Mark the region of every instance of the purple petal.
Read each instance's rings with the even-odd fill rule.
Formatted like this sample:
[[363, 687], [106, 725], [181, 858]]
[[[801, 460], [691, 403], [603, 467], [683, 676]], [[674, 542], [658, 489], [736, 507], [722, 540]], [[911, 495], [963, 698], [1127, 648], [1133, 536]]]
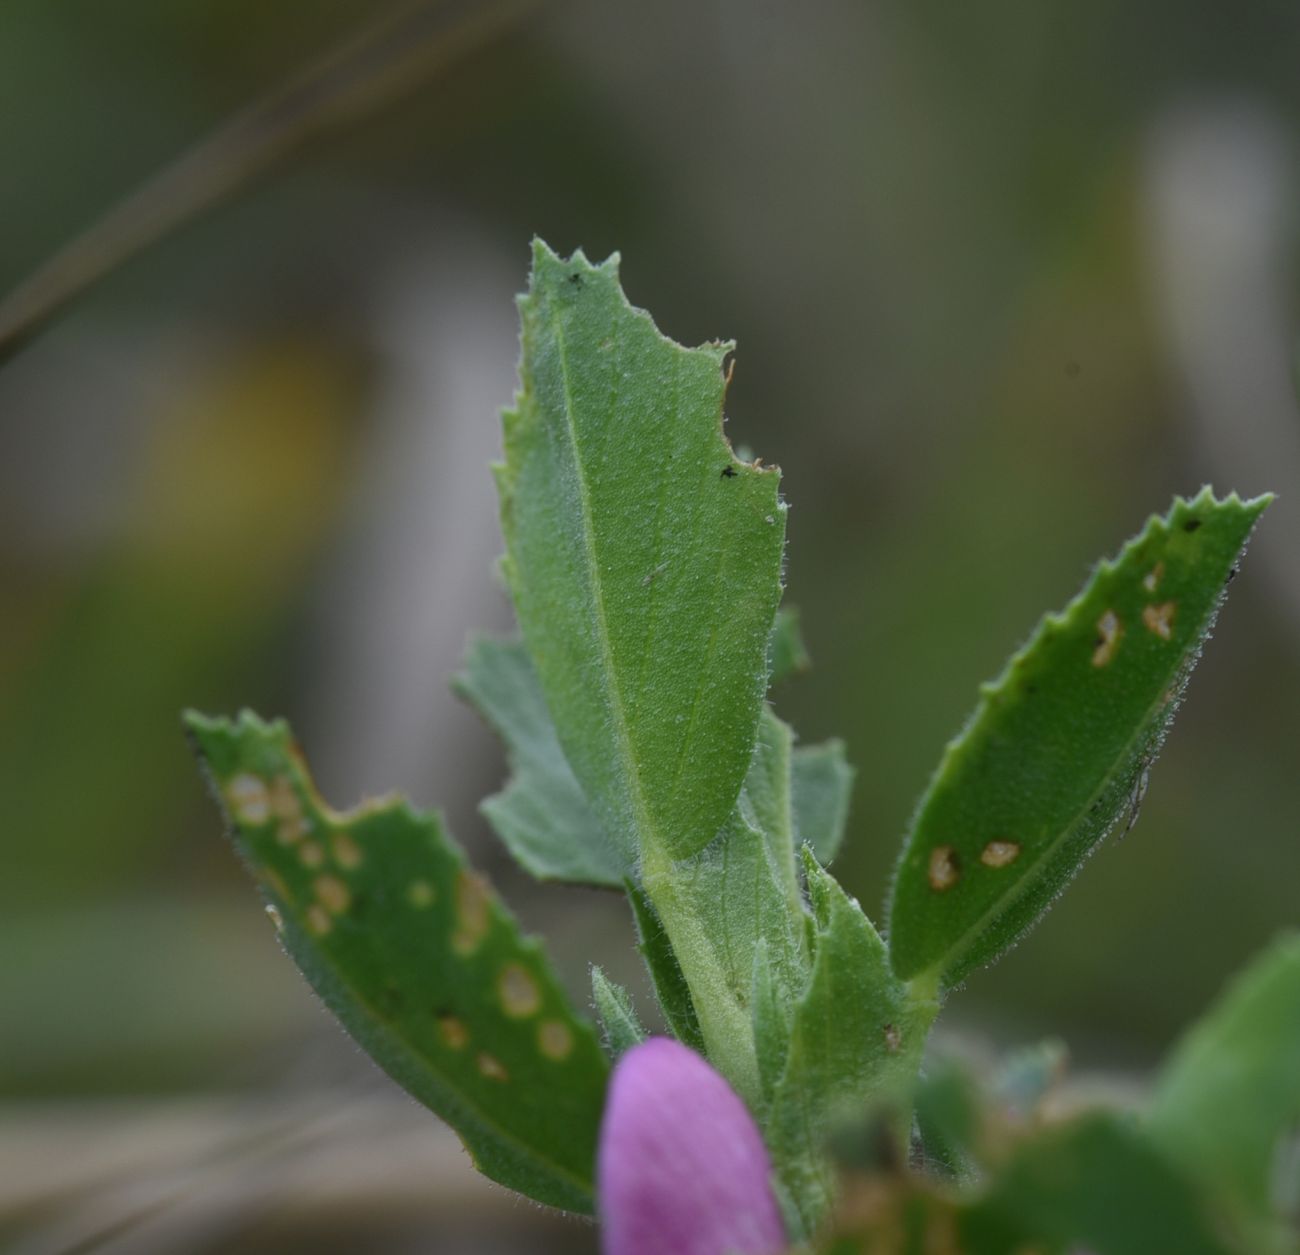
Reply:
[[787, 1248], [784, 1228], [770, 1182], [771, 1164], [757, 1127], [739, 1097], [710, 1065], [689, 1049], [667, 1038], [651, 1038], [623, 1055], [611, 1078], [601, 1130], [598, 1164], [598, 1193], [603, 1255], [776, 1255]]

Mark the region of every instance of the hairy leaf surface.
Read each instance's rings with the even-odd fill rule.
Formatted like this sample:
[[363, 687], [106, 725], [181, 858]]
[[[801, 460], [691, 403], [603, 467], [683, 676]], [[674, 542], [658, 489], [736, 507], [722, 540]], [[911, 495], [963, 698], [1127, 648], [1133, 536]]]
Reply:
[[1177, 500], [1168, 516], [1154, 518], [1114, 561], [1103, 562], [1083, 591], [1062, 614], [1048, 616], [995, 683], [984, 686], [980, 704], [966, 728], [949, 746], [917, 812], [894, 882], [889, 933], [894, 970], [904, 978], [932, 972], [950, 985], [1003, 952], [1039, 917], [1117, 820], [1135, 817], [1147, 775], [1254, 523], [1269, 499], [1217, 501], [1207, 488], [1194, 501]]
[[770, 1103], [767, 1132], [776, 1170], [790, 1196], [801, 1206], [804, 1225], [811, 1231], [834, 1196], [835, 1174], [825, 1152], [824, 1137], [836, 1118], [860, 1116], [867, 1104], [904, 1090], [911, 1081], [935, 1007], [909, 998], [907, 990], [891, 971], [884, 943], [859, 906], [810, 855], [805, 854], [805, 870], [815, 922], [815, 956], [807, 989], [795, 1007], [784, 1070]]
[[803, 906], [795, 866], [790, 798], [791, 730], [765, 707], [750, 767], [735, 808], [715, 840], [695, 855], [672, 864], [670, 874], [657, 874], [645, 881], [691, 988], [708, 1057], [753, 1108], [760, 1106], [762, 1087], [753, 1036], [752, 988], [758, 947], [764, 945], [770, 977], [787, 1005], [801, 992], [807, 976]]
[[521, 866], [538, 878], [619, 888], [635, 857], [634, 850], [620, 849], [602, 829], [564, 755], [532, 663], [522, 642], [477, 638], [470, 647], [464, 670], [454, 680], [454, 688], [477, 708], [505, 744], [512, 775], [505, 789], [482, 802], [481, 811]]
[[674, 1036], [684, 1044], [703, 1054], [706, 1050], [693, 997], [670, 940], [652, 903], [642, 890], [629, 882], [625, 887], [633, 909], [639, 943], [638, 948], [647, 966], [662, 1011]]
[[796, 845], [809, 844], [821, 865], [828, 865], [836, 856], [842, 843], [846, 829], [855, 771], [847, 761], [842, 741], [833, 740], [817, 745], [795, 747], [792, 757], [791, 801]]
[[589, 1213], [593, 1205], [594, 1154], [608, 1066], [590, 1025], [574, 1016], [537, 943], [525, 938], [485, 882], [471, 870], [435, 815], [415, 813], [403, 800], [379, 800], [342, 815], [323, 804], [283, 722], [265, 723], [246, 712], [236, 723], [189, 714], [186, 723], [232, 826], [234, 840], [273, 910], [282, 942], [312, 986], [357, 1040], [393, 1078], [457, 1130], [479, 1169], [495, 1180], [553, 1206]]
[[747, 769], [768, 676], [767, 652], [779, 596], [785, 517], [776, 472], [737, 460], [722, 433], [726, 343], [687, 350], [662, 336], [646, 313], [630, 307], [619, 286], [616, 257], [594, 266], [579, 252], [565, 262], [538, 241], [529, 292], [520, 302], [522, 325], [521, 387], [514, 409], [505, 413], [505, 461], [498, 471], [506, 571], [521, 627], [565, 754], [607, 833], [633, 840], [643, 857], [682, 858], [712, 840], [731, 811]]
[[599, 966], [593, 965], [591, 970], [593, 999], [601, 1025], [607, 1051], [614, 1060], [647, 1038], [647, 1033], [636, 1014], [630, 995], [624, 987], [610, 980]]

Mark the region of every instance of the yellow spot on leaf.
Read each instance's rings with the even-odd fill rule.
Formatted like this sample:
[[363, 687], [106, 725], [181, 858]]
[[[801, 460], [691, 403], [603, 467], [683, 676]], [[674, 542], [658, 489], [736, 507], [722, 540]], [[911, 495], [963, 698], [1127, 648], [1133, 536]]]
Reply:
[[452, 1015], [444, 1015], [439, 1017], [439, 1030], [445, 1044], [450, 1048], [456, 1050], [463, 1049], [469, 1042], [469, 1032], [462, 1021]]
[[240, 773], [231, 779], [226, 786], [225, 793], [233, 813], [240, 822], [255, 825], [265, 823], [270, 816], [270, 799], [264, 782], [258, 777], [249, 773]]
[[434, 887], [428, 882], [424, 880], [415, 880], [409, 885], [406, 896], [410, 905], [418, 909], [426, 909], [434, 902], [436, 895]]
[[323, 865], [325, 855], [322, 847], [316, 841], [304, 841], [298, 849], [299, 858], [304, 867], [311, 869], [318, 868]]
[[538, 1044], [542, 1054], [553, 1061], [563, 1061], [570, 1053], [573, 1046], [573, 1036], [568, 1026], [561, 1021], [555, 1020], [546, 1020], [540, 1026], [538, 1032]]
[[279, 775], [272, 781], [268, 795], [272, 813], [281, 819], [297, 818], [301, 813], [301, 807], [291, 782], [287, 776]]
[[332, 922], [324, 907], [318, 904], [314, 904], [306, 911], [306, 921], [309, 931], [317, 936], [325, 936], [331, 931]]
[[282, 933], [284, 929], [284, 922], [280, 911], [273, 905], [268, 904], [265, 908], [266, 913], [273, 924], [277, 934]]
[[534, 1014], [540, 1009], [541, 999], [534, 977], [519, 963], [510, 963], [503, 968], [498, 979], [498, 990], [503, 1010], [512, 1018], [524, 1018]]
[[290, 845], [302, 838], [312, 829], [308, 820], [303, 815], [298, 815], [291, 818], [283, 819], [280, 823], [277, 830], [277, 838], [281, 844]]
[[503, 1065], [493, 1056], [485, 1052], [479, 1052], [476, 1062], [479, 1072], [487, 1079], [503, 1082], [509, 1080], [509, 1074]]
[[351, 895], [348, 886], [338, 877], [328, 874], [317, 877], [313, 884], [315, 894], [321, 905], [332, 914], [340, 915], [347, 911], [351, 902]]
[[468, 955], [476, 950], [486, 935], [489, 924], [490, 891], [484, 879], [469, 870], [463, 870], [459, 873], [456, 885], [456, 905], [457, 927], [452, 939], [453, 948], [459, 955]]
[[1169, 601], [1164, 603], [1146, 606], [1142, 612], [1142, 619], [1147, 629], [1163, 640], [1167, 641], [1171, 639], [1173, 622], [1177, 607], [1176, 601]]
[[355, 870], [363, 862], [363, 855], [360, 847], [350, 834], [344, 831], [334, 833], [331, 838], [331, 848], [335, 861], [343, 868], [347, 870]]
[[1107, 609], [1097, 621], [1097, 637], [1091, 663], [1096, 667], [1104, 667], [1111, 661], [1117, 651], [1122, 631], [1122, 624], [1113, 610]]
[[944, 891], [956, 884], [960, 876], [960, 858], [952, 845], [943, 845], [935, 848], [931, 853], [928, 868], [928, 877], [931, 888], [938, 892]]
[[988, 842], [981, 853], [980, 859], [984, 865], [994, 868], [1004, 867], [1016, 860], [1022, 850], [1018, 842], [998, 839]]
[[1149, 592], [1154, 592], [1158, 586], [1161, 579], [1164, 573], [1164, 565], [1162, 561], [1158, 561], [1156, 565], [1144, 578], [1142, 582], [1145, 589]]

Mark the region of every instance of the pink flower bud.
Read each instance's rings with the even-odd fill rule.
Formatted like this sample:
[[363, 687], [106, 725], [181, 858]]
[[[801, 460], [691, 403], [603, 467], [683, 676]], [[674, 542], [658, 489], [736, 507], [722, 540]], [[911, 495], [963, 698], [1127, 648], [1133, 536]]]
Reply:
[[667, 1038], [652, 1038], [624, 1054], [611, 1077], [601, 1131], [598, 1161], [598, 1195], [604, 1255], [778, 1255], [787, 1248], [784, 1228], [770, 1181], [771, 1165], [759, 1131], [741, 1100], [713, 1068], [689, 1049]]

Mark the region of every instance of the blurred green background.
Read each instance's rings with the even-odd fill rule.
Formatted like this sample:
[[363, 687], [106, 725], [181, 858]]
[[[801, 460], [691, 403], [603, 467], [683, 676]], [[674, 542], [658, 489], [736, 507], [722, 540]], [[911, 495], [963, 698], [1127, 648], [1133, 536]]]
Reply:
[[[678, 340], [738, 339], [728, 434], [784, 468], [791, 517], [787, 599], [800, 606], [815, 669], [778, 695], [805, 740], [842, 734], [860, 771], [841, 878], [869, 906], [882, 900], [893, 855], [930, 769], [1007, 653], [1152, 511], [1201, 486], [1277, 493], [1127, 840], [1107, 846], [1029, 942], [953, 998], [946, 1025], [998, 1046], [1064, 1035], [1079, 1069], [1145, 1070], [1238, 965], [1296, 913], [1300, 872], [1300, 427], [1292, 383], [1300, 14], [1268, 0], [1239, 4], [828, 2], [673, 0], [651, 5], [572, 0], [520, 8], [491, 36], [330, 129], [121, 268], [0, 367], [0, 1083], [11, 1161], [30, 1159], [44, 1111], [140, 1120], [141, 1102], [277, 1102], [292, 1092], [318, 1113], [335, 1093], [386, 1093], [292, 972], [223, 836], [178, 728], [182, 706], [290, 716], [332, 802], [397, 788], [438, 807], [530, 925], [546, 931], [580, 1000], [590, 959], [631, 980], [637, 969], [621, 907], [595, 894], [529, 885], [505, 864], [475, 810], [504, 774], [499, 750], [446, 689], [470, 630], [510, 624], [491, 564], [500, 547], [489, 463], [515, 376], [514, 293], [524, 285], [531, 235], [599, 257], [620, 249], [627, 292]], [[0, 291], [8, 290], [162, 166], [392, 6], [354, 0], [302, 3], [10, 0], [0, 21]], [[491, 1193], [462, 1235], [415, 1193], [312, 1236], [312, 1250], [572, 1249], [575, 1238]], [[298, 1250], [299, 1227], [267, 1228], [266, 1205], [236, 1233], [203, 1227], [159, 1250]], [[70, 1214], [54, 1169], [0, 1196], [0, 1212], [29, 1234]]]

